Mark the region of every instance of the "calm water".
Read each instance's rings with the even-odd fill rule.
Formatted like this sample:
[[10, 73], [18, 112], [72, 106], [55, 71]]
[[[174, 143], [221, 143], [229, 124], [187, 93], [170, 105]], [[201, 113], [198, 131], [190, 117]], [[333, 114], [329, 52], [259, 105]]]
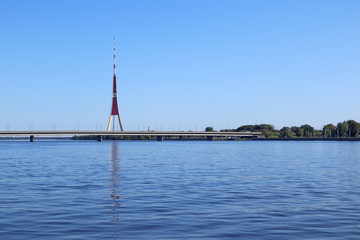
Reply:
[[18, 141], [0, 141], [0, 239], [7, 239], [360, 239], [360, 142], [235, 142], [119, 141], [98, 143], [94, 141], [38, 141], [34, 143]]

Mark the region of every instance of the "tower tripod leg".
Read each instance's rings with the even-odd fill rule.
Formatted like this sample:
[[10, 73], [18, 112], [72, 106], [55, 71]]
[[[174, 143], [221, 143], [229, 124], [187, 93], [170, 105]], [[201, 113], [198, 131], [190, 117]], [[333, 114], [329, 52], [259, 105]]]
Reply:
[[114, 116], [113, 127], [113, 131], [115, 131], [115, 118]]
[[118, 119], [121, 131], [123, 131], [123, 127], [121, 121], [119, 113], [118, 115]]
[[109, 133], [110, 130], [112, 118], [114, 116], [110, 115], [108, 126], [107, 130]]

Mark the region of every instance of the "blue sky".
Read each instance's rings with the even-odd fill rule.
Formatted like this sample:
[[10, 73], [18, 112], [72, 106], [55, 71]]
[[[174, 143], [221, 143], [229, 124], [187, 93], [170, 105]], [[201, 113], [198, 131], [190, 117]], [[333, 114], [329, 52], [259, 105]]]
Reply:
[[360, 1], [340, 0], [312, 1], [223, 0], [139, 1], [80, 1], [2, 1], [0, 11], [0, 130], [18, 130], [75, 129], [86, 130], [105, 129], [110, 114], [112, 91], [113, 38], [116, 37], [116, 51], [119, 108], [125, 130], [141, 130], [149, 128], [159, 130], [202, 130], [207, 126], [212, 126], [216, 129], [235, 128], [245, 124], [271, 123], [277, 128], [307, 123], [319, 129], [324, 125], [350, 119], [360, 121], [359, 101], [360, 73]]

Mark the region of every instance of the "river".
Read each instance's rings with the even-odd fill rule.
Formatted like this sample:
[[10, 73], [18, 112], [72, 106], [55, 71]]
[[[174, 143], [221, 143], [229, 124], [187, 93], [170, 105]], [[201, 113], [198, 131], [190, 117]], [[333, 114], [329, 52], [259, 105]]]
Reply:
[[244, 141], [106, 141], [37, 141], [33, 143], [18, 141], [0, 141], [0, 239], [360, 239], [360, 142], [266, 142]]

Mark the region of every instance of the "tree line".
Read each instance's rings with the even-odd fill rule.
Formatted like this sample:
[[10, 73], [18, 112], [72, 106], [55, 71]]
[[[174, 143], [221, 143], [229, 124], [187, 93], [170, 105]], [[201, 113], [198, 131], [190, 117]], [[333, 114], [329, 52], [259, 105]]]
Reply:
[[[236, 132], [248, 131], [253, 132], [260, 132], [267, 138], [273, 137], [274, 138], [278, 137], [283, 138], [309, 137], [325, 137], [329, 138], [342, 137], [359, 137], [360, 124], [354, 120], [348, 120], [346, 121], [340, 122], [336, 125], [330, 124], [324, 125], [322, 129], [316, 129], [309, 124], [305, 124], [300, 126], [284, 127], [279, 130], [275, 129], [273, 125], [269, 124], [265, 124], [245, 125], [239, 127], [235, 129], [223, 129], [219, 131], [227, 132], [231, 131]], [[204, 131], [214, 131], [212, 127], [207, 127]]]

